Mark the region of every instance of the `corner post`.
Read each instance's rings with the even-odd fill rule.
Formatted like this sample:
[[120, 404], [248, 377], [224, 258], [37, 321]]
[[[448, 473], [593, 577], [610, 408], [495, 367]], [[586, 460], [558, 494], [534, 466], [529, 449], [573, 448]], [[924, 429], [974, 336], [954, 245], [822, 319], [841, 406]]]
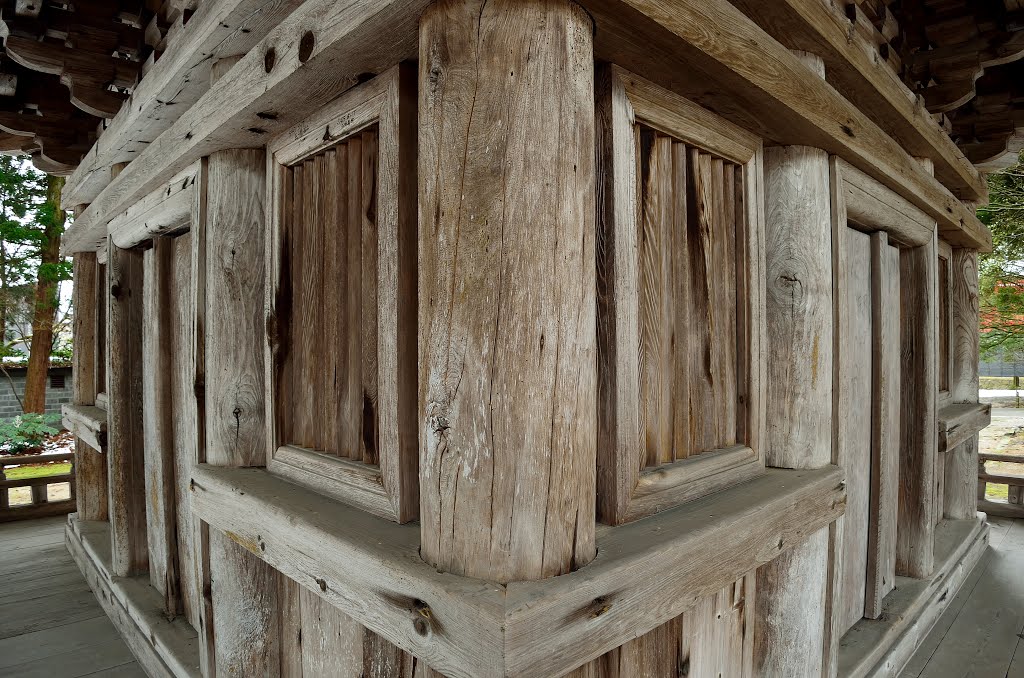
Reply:
[[595, 225], [595, 176], [593, 22], [584, 10], [569, 0], [440, 0], [427, 8], [420, 22], [419, 143], [420, 262], [419, 293], [421, 535], [423, 558], [443, 571], [504, 582], [564, 574], [589, 562], [595, 555], [596, 432]]

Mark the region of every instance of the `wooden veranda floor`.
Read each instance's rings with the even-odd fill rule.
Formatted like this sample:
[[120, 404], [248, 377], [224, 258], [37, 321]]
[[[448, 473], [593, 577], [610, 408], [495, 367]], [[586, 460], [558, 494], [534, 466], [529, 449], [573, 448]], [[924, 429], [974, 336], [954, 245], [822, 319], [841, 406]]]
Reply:
[[65, 516], [0, 524], [0, 676], [12, 678], [61, 678], [84, 677], [136, 678], [146, 676], [97, 602], [67, 550], [64, 539]]
[[991, 517], [990, 547], [902, 673], [900, 678], [1024, 678], [1024, 534], [1024, 521]]
[[[0, 676], [53, 678], [94, 677], [128, 678], [145, 675], [95, 599], [64, 545], [64, 516], [0, 525]], [[1024, 678], [1024, 521], [991, 518], [990, 548], [903, 672], [900, 678]]]

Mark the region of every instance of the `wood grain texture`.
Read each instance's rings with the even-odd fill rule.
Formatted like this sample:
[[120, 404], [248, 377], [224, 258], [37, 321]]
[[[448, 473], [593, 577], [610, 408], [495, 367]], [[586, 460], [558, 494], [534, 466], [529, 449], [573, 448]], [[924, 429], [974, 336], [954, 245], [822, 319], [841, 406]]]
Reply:
[[143, 418], [143, 369], [142, 350], [143, 328], [143, 276], [142, 253], [110, 246], [108, 256], [110, 290], [109, 301], [107, 392], [110, 398], [107, 460], [109, 484], [109, 513], [112, 535], [112, 572], [118, 576], [129, 576], [146, 572], [148, 565]]
[[486, 675], [561, 675], [686, 612], [702, 597], [710, 595], [803, 542], [838, 517], [846, 507], [841, 472], [835, 467], [807, 471], [767, 470], [761, 477], [638, 522], [602, 531], [598, 558], [587, 567], [563, 576], [501, 584], [439, 572], [419, 557], [419, 530], [413, 525], [399, 525], [302, 489], [261, 469], [221, 469], [200, 465], [193, 474], [193, 509], [217, 529], [232, 532], [254, 554], [385, 638], [453, 678]]
[[97, 355], [96, 336], [98, 330], [96, 320], [96, 308], [101, 298], [97, 300], [98, 270], [95, 253], [81, 253], [73, 256], [73, 278], [72, 303], [75, 311], [73, 322], [73, 337], [75, 348], [72, 358], [73, 380], [73, 403], [79, 405], [94, 405], [96, 393], [106, 386], [96, 384], [95, 361], [104, 359]]
[[872, 423], [870, 527], [868, 542], [865, 617], [876, 619], [881, 613], [883, 599], [895, 586], [896, 535], [898, 528], [898, 484], [900, 443], [900, 329], [899, 306], [892, 301], [899, 298], [899, 252], [889, 244], [885, 233], [873, 233], [872, 238]]
[[[765, 460], [767, 465], [794, 468], [816, 468], [832, 462], [833, 411], [832, 392], [833, 364], [833, 307], [831, 215], [828, 154], [820, 150], [803, 147], [771, 147], [764, 151], [766, 258], [767, 378]], [[826, 614], [826, 595], [829, 572], [829, 528], [819, 531], [782, 557], [763, 566], [757, 571], [754, 664], [754, 675], [819, 676], [828, 658], [826, 624], [831, 624], [832, 611]]]
[[951, 314], [952, 332], [950, 349], [952, 362], [950, 381], [950, 394], [953, 403], [978, 402], [978, 355], [979, 328], [978, 275], [977, 252], [973, 250], [954, 248], [950, 264]]
[[[77, 405], [94, 405], [97, 392], [106, 387], [97, 383], [97, 363], [105, 361], [105, 355], [100, 355], [97, 349], [97, 307], [105, 303], [105, 294], [97, 294], [107, 287], [99, 281], [100, 270], [94, 253], [80, 253], [73, 256], [73, 297], [72, 302], [74, 310], [73, 337], [75, 348], [72, 359], [73, 381], [72, 402]], [[75, 439], [75, 464], [77, 513], [82, 520], [106, 520], [108, 515], [108, 492], [106, 460], [95, 448]]]
[[864, 616], [870, 519], [872, 459], [872, 402], [875, 396], [872, 386], [873, 355], [872, 270], [871, 237], [847, 227], [840, 234], [839, 257], [836, 262], [840, 284], [838, 291], [838, 349], [836, 354], [838, 381], [838, 406], [836, 420], [839, 465], [846, 471], [847, 493], [847, 509], [843, 519], [842, 584], [838, 598], [839, 630], [840, 636]]
[[937, 316], [936, 293], [936, 241], [934, 237], [929, 245], [900, 250], [901, 362], [901, 415], [899, 507], [899, 528], [897, 532], [897, 574], [919, 578], [927, 577], [931, 573], [934, 561], [935, 469], [936, 439], [936, 330]]
[[264, 208], [265, 166], [263, 150], [232, 150], [210, 155], [205, 240], [205, 295], [205, 458], [209, 463], [262, 467], [266, 462], [264, 423], [264, 315], [263, 311], [264, 269]]
[[761, 334], [761, 295], [746, 283], [762, 271], [759, 142], [701, 107], [615, 66], [597, 69], [599, 143], [598, 314], [599, 369], [598, 504], [601, 521], [620, 525], [750, 478], [764, 468], [759, 444], [763, 422], [758, 387], [763, 363], [758, 348]]
[[[814, 146], [841, 156], [866, 173], [888, 185], [939, 222], [944, 239], [966, 246], [990, 247], [990, 235], [973, 212], [910, 157], [900, 145], [825, 81], [815, 78], [803, 62], [727, 1], [665, 0], [585, 0], [584, 5], [599, 24], [615, 28], [602, 31], [595, 48], [599, 57], [671, 84], [671, 88], [778, 144]], [[707, 26], [729, 26], [728, 31], [708, 31]], [[624, 11], [629, 11], [629, 22], [620, 20]], [[715, 88], [706, 87], [707, 82], [716, 82]]]
[[956, 447], [945, 452], [944, 514], [947, 518], [961, 520], [975, 518], [978, 509], [977, 484], [976, 476], [978, 467], [978, 435], [973, 435]]
[[195, 299], [197, 283], [193, 275], [193, 252], [197, 229], [193, 226], [192, 230], [173, 239], [168, 294], [169, 313], [170, 373], [170, 398], [173, 415], [172, 423], [174, 482], [174, 496], [179, 586], [184, 614], [192, 626], [199, 631], [202, 593], [198, 564], [200, 554], [199, 525], [191, 513], [188, 488], [192, 468], [199, 460], [199, 447], [201, 439], [201, 424], [198, 413], [196, 363], [197, 354]]
[[752, 620], [755, 576], [748, 575], [719, 591], [700, 599], [692, 609], [567, 674], [562, 678], [616, 678], [623, 676], [750, 676], [753, 645], [753, 629]]
[[150, 582], [164, 596], [164, 613], [172, 617], [182, 610], [178, 571], [175, 454], [173, 428], [172, 378], [174, 373], [174, 357], [171, 341], [173, 329], [170, 323], [170, 289], [174, 248], [173, 242], [165, 238], [156, 238], [152, 247], [143, 253], [142, 355], [143, 365], [143, 427], [144, 437], [146, 516]]
[[215, 641], [215, 663], [217, 677], [279, 676], [280, 672], [281, 637], [277, 627], [278, 599], [278, 572], [237, 542], [236, 535], [210, 530], [209, 546], [213, 608], [213, 634]]
[[825, 152], [803, 147], [776, 147], [765, 149], [765, 179], [767, 262], [768, 375], [766, 465], [787, 468], [817, 467], [830, 462], [832, 375], [832, 309], [833, 305], [828, 164]]
[[593, 25], [583, 9], [565, 0], [517, 2], [448, 0], [433, 4], [420, 19], [420, 304], [421, 518], [423, 558], [445, 571], [506, 581], [562, 574], [586, 563], [594, 557], [596, 415], [594, 126]]
[[[268, 338], [266, 378], [274, 397], [267, 401], [269, 465], [294, 479], [377, 514], [405, 523], [418, 515], [416, 295], [416, 75], [414, 65], [401, 64], [340, 96], [335, 102], [272, 140], [268, 147], [271, 212], [266, 255], [270, 263], [266, 309]], [[309, 268], [322, 259], [322, 271]]]

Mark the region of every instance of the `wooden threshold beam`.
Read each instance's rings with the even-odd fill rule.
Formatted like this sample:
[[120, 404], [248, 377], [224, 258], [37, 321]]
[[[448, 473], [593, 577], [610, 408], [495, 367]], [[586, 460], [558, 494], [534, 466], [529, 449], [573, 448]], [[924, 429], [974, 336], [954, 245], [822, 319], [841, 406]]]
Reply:
[[846, 506], [842, 472], [835, 467], [804, 471], [769, 469], [758, 478], [655, 516], [599, 532], [597, 559], [574, 573], [537, 581], [500, 584], [437, 572], [419, 557], [419, 527], [395, 524], [292, 484], [262, 469], [221, 468], [199, 465], [192, 474], [192, 507], [198, 516], [261, 559], [383, 637], [450, 677], [486, 675], [502, 676], [559, 675], [684, 612], [704, 596], [778, 556], [842, 514]]
[[98, 452], [105, 452], [107, 441], [107, 412], [99, 407], [85, 405], [63, 404], [62, 409], [62, 422], [63, 426], [81, 440]]
[[147, 575], [123, 578], [113, 576], [110, 557], [111, 549], [109, 522], [81, 521], [72, 515], [65, 530], [65, 541], [69, 551], [105, 612], [148, 675], [154, 678], [200, 678], [198, 635], [182, 615], [170, 620], [162, 613], [163, 597], [149, 584]]
[[991, 405], [986, 403], [976, 404], [951, 404], [937, 411], [938, 439], [938, 451], [942, 452], [956, 447], [988, 426], [991, 420]]
[[294, 10], [151, 143], [116, 177], [95, 198], [63, 236], [63, 252], [91, 251], [105, 234], [107, 221], [156, 189], [197, 160], [221, 149], [262, 147], [275, 134], [293, 126], [360, 81], [367, 74], [377, 74], [417, 54], [419, 15], [430, 0], [371, 0], [345, 4], [332, 0], [308, 0]]
[[861, 619], [840, 640], [838, 674], [847, 678], [863, 678], [867, 676], [897, 676], [945, 609], [953, 600], [958, 590], [986, 550], [988, 542], [988, 527], [980, 517], [967, 520], [944, 520], [936, 528], [934, 573], [926, 579], [897, 578], [895, 590], [884, 599], [881, 617], [877, 619]]
[[167, 31], [168, 48], [144, 75], [139, 84], [67, 181], [62, 196], [62, 205], [67, 209], [91, 203], [111, 181], [110, 168], [113, 164], [132, 162], [152, 142], [209, 89], [211, 67], [219, 59], [246, 53], [299, 4], [299, 0], [219, 0], [200, 4], [190, 16], [181, 13]]
[[935, 219], [943, 239], [958, 246], [989, 251], [992, 237], [973, 211], [930, 174], [914, 158], [860, 109], [817, 75], [801, 59], [726, 0], [580, 0], [597, 21], [596, 57], [615, 63], [671, 89], [776, 144], [810, 146], [837, 155], [902, 196]]
[[988, 188], [981, 175], [947, 134], [930, 115], [924, 104], [900, 79], [898, 75], [881, 56], [876, 45], [854, 29], [844, 10], [844, 4], [810, 0], [733, 0], [735, 4], [769, 34], [788, 48], [810, 52], [822, 58], [825, 64], [827, 79], [849, 100], [858, 102], [872, 120], [891, 136], [912, 156], [930, 158], [934, 164], [936, 178], [961, 200], [984, 201]]

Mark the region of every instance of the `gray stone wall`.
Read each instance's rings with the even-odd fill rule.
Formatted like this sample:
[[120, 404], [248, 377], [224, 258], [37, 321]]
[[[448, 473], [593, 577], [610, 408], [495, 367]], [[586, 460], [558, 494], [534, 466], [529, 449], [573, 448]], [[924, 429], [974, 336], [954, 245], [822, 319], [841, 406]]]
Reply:
[[[18, 398], [23, 397], [25, 385], [25, 368], [6, 368], [7, 376], [0, 372], [0, 420], [7, 421], [22, 413]], [[46, 392], [46, 412], [60, 415], [62, 404], [71, 402], [72, 394], [72, 371], [70, 367], [54, 367], [49, 370]], [[63, 387], [54, 388], [55, 381], [59, 381], [63, 377]], [[17, 398], [11, 384], [17, 391]]]

